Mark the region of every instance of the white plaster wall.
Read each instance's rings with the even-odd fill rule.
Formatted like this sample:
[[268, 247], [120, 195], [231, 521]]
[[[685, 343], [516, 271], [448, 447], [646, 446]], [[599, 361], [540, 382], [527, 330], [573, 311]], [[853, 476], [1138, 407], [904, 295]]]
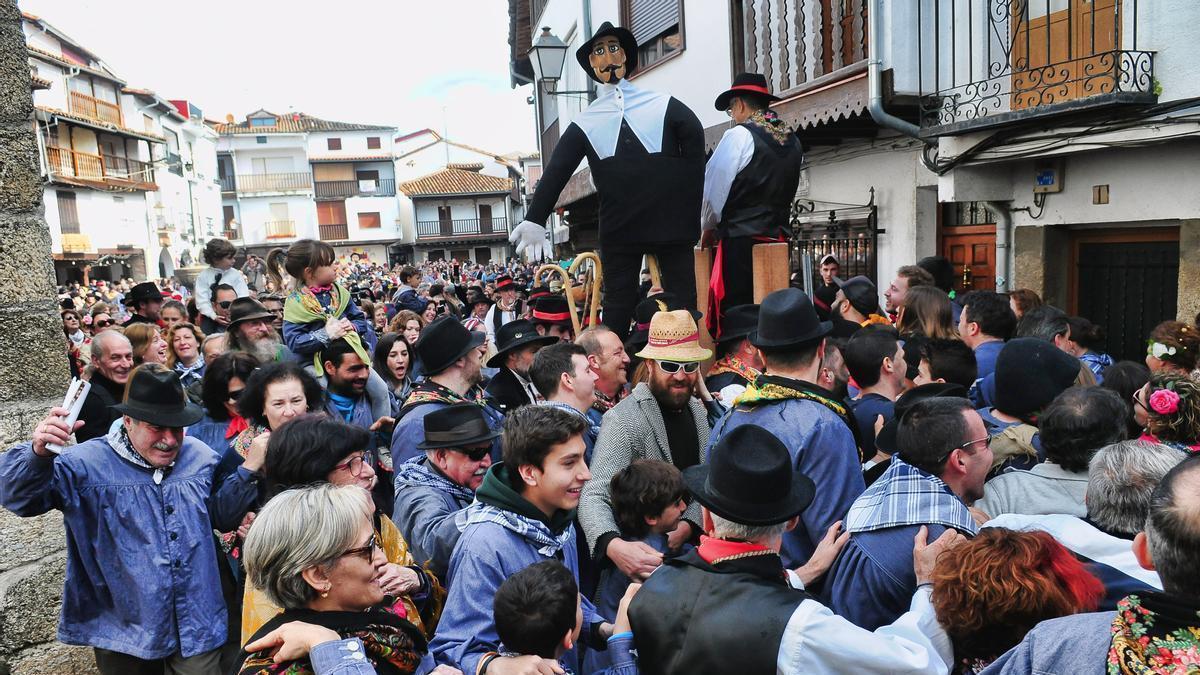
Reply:
[[482, 174], [500, 177], [508, 177], [508, 171], [506, 166], [494, 160], [492, 156], [442, 142], [419, 150], [411, 149], [407, 155], [396, 159], [395, 170], [399, 181], [407, 181], [433, 173], [452, 163], [464, 164], [475, 163], [483, 163]]
[[[343, 156], [379, 155], [392, 153], [392, 140], [396, 133], [396, 129], [366, 130], [322, 132], [309, 132], [306, 142], [307, 151], [310, 156], [330, 157]], [[328, 138], [337, 138], [341, 140], [342, 150], [328, 150]], [[375, 149], [367, 148], [367, 137], [375, 137], [380, 139], [380, 147]]]
[[493, 219], [505, 218], [505, 199], [493, 197], [481, 197], [477, 199], [466, 198], [450, 199], [436, 199], [420, 198], [416, 205], [416, 221], [438, 221], [438, 206], [449, 204], [451, 208], [452, 219], [478, 219], [478, 204], [490, 204], [492, 208]]
[[[396, 221], [399, 217], [399, 203], [395, 197], [355, 197], [346, 199], [346, 208], [348, 224], [348, 235], [351, 240], [367, 240], [396, 239], [400, 238], [401, 232]], [[380, 228], [361, 229], [358, 225], [358, 214], [366, 212], [378, 212], [380, 216]]]
[[80, 224], [80, 234], [88, 236], [93, 251], [102, 248], [117, 248], [123, 245], [131, 245], [140, 250], [145, 251], [150, 248], [145, 200], [141, 193], [115, 194], [86, 189], [72, 189], [65, 186], [47, 186], [43, 192], [46, 219], [51, 233], [52, 249], [55, 253], [62, 253], [62, 239], [57, 200], [57, 190], [74, 191], [76, 198], [76, 208]]
[[[240, 199], [240, 221], [242, 228], [243, 240], [246, 245], [284, 243], [303, 238], [319, 238], [316, 223], [315, 203], [309, 198], [302, 196], [286, 196], [282, 197], [253, 197]], [[273, 219], [270, 209], [270, 203], [288, 203], [288, 216], [295, 224], [296, 237], [287, 239], [266, 239], [265, 223]]]

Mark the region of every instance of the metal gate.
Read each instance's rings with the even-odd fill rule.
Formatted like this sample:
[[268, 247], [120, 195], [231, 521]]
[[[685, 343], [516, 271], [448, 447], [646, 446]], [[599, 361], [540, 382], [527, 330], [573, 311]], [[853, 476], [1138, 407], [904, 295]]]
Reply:
[[1075, 296], [1077, 312], [1102, 327], [1106, 337], [1105, 349], [1115, 360], [1126, 359], [1141, 361], [1145, 354], [1145, 340], [1153, 328], [1162, 321], [1175, 319], [1177, 308], [1179, 242], [1173, 241], [1077, 242]]
[[877, 208], [874, 202], [874, 188], [870, 188], [870, 200], [865, 204], [850, 204], [801, 198], [793, 202], [790, 219], [791, 233], [791, 259], [792, 285], [811, 292], [816, 266], [825, 255], [831, 254], [840, 262], [840, 277], [847, 278], [858, 275], [868, 276], [877, 286], [877, 236], [884, 231], [877, 228]]

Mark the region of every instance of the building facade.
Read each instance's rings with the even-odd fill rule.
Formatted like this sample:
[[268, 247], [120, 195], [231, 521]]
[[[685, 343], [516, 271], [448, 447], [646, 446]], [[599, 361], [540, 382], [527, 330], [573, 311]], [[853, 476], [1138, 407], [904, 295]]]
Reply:
[[215, 125], [218, 141], [217, 171], [222, 197], [222, 224], [225, 237], [252, 252], [262, 254], [305, 237], [332, 243], [340, 258], [349, 260], [352, 255], [384, 264], [396, 261], [393, 247], [403, 238], [397, 194], [393, 146], [396, 129], [385, 126], [329, 121], [301, 113], [276, 114], [262, 109], [248, 115], [243, 121]]
[[[514, 87], [534, 82], [528, 50], [544, 25], [570, 46], [559, 91], [587, 90], [589, 82], [570, 56], [602, 20], [626, 26], [639, 38], [641, 70], [630, 79], [637, 85], [669, 93], [688, 104], [704, 123], [710, 150], [730, 124], [711, 102], [737, 72], [762, 72], [780, 101], [771, 106], [801, 138], [807, 158], [792, 212], [794, 268], [802, 271], [827, 252], [842, 260], [842, 274], [867, 274], [885, 288], [898, 267], [928, 255], [943, 254], [955, 264], [957, 290], [1031, 288], [1070, 313], [1087, 316], [1107, 329], [1109, 354], [1140, 360], [1141, 340], [1156, 322], [1170, 318], [1192, 320], [1200, 306], [1200, 272], [1195, 263], [1197, 194], [1182, 185], [1197, 169], [1195, 105], [1199, 68], [1189, 54], [1200, 37], [1200, 5], [1184, 0], [1110, 0], [1015, 3], [1004, 0], [920, 0], [906, 4], [874, 0], [610, 0], [510, 0], [510, 66]], [[548, 158], [559, 133], [590, 97], [576, 94], [551, 95], [538, 83], [533, 87], [541, 153]], [[594, 189], [584, 168], [577, 173], [558, 202], [572, 228], [572, 243], [587, 245], [574, 231], [595, 218]]]

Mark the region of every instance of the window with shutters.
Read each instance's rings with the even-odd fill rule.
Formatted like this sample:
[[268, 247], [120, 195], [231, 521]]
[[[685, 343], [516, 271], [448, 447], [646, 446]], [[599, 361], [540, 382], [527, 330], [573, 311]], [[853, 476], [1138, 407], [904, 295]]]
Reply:
[[327, 138], [327, 149], [332, 151], [333, 150], [342, 150], [341, 138]]
[[368, 149], [381, 149], [381, 137], [367, 137], [366, 141]]
[[684, 50], [682, 0], [623, 0], [622, 5], [623, 24], [630, 30], [639, 46], [638, 63], [638, 71], [642, 71], [650, 66]]
[[59, 216], [60, 232], [63, 234], [80, 234], [80, 226], [76, 204], [76, 196], [74, 192], [62, 191], [56, 191]]
[[381, 216], [380, 212], [362, 212], [358, 214], [358, 225], [360, 229], [377, 229], [381, 227]]

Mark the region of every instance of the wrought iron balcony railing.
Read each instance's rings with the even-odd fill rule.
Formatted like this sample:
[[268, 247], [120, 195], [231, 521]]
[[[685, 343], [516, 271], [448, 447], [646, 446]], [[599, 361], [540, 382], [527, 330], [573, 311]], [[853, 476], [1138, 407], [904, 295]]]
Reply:
[[318, 224], [320, 238], [324, 241], [343, 241], [348, 239], [348, 226], [344, 223], [338, 224]]
[[1016, 120], [1121, 103], [1146, 104], [1157, 100], [1152, 52], [1138, 48], [1138, 0], [920, 0], [913, 5], [916, 20], [915, 45], [918, 57], [921, 125], [931, 135], [963, 132]]
[[331, 199], [362, 196], [368, 196], [390, 197], [395, 196], [395, 179], [380, 179], [376, 180], [315, 181], [315, 198], [320, 199]]
[[417, 221], [417, 239], [481, 238], [503, 236], [507, 235], [507, 218], [492, 218], [490, 219], [465, 219]]

